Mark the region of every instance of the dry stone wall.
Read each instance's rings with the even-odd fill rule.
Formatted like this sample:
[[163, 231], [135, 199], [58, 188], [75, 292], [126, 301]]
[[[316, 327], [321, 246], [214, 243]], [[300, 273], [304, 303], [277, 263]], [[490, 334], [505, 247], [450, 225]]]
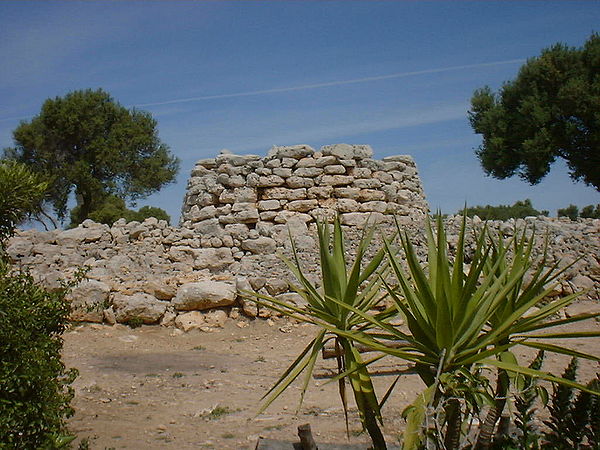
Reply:
[[[421, 259], [425, 258], [423, 223], [427, 206], [414, 162], [406, 155], [373, 160], [370, 147], [343, 145], [325, 146], [318, 152], [307, 146], [274, 147], [265, 158], [224, 153], [213, 159], [199, 161], [193, 170], [184, 203], [181, 224], [175, 228], [153, 218], [140, 222], [117, 221], [112, 227], [88, 221], [75, 229], [44, 232], [33, 230], [21, 231], [8, 243], [7, 252], [16, 263], [31, 268], [33, 276], [51, 289], [59, 287], [60, 281], [82, 267], [88, 268], [87, 279], [72, 291], [73, 320], [174, 325], [184, 330], [196, 328], [207, 330], [221, 326], [229, 316], [244, 324], [244, 317], [268, 317], [272, 314], [240, 296], [242, 290], [253, 290], [302, 304], [302, 298], [289, 290], [293, 278], [277, 254], [291, 256], [290, 234], [293, 238], [301, 262], [309, 277], [318, 280], [315, 217], [328, 218], [339, 211], [351, 255], [365, 221], [379, 222], [380, 233], [390, 235], [394, 215], [414, 239]], [[551, 261], [575, 262], [553, 294], [558, 295], [588, 288], [587, 298], [597, 299], [600, 292], [600, 220], [589, 219], [572, 222], [567, 219], [531, 218], [525, 220], [490, 223], [508, 238], [515, 226], [529, 226], [548, 233]], [[457, 239], [460, 218], [451, 217], [446, 220], [451, 240]], [[540, 235], [536, 252], [542, 252], [544, 238]], [[468, 221], [469, 228], [480, 226], [480, 220]]]
[[[193, 169], [183, 207], [181, 225], [195, 230], [202, 234], [206, 246], [216, 243], [220, 248], [225, 235], [225, 246], [230, 242], [228, 235], [235, 236], [241, 229], [266, 229], [278, 224], [285, 224], [292, 219], [306, 223], [319, 218], [329, 219], [339, 212], [342, 224], [354, 226], [361, 225], [369, 218], [374, 221], [383, 221], [392, 214], [414, 220], [422, 219], [428, 210], [420, 180], [412, 157], [407, 155], [389, 156], [380, 161], [372, 158], [373, 152], [369, 145], [336, 144], [322, 147], [318, 152], [306, 145], [273, 147], [265, 158], [255, 155], [235, 155], [225, 151], [217, 157], [199, 161]], [[239, 239], [233, 237], [235, 246], [239, 246]], [[248, 245], [265, 245], [256, 242]]]

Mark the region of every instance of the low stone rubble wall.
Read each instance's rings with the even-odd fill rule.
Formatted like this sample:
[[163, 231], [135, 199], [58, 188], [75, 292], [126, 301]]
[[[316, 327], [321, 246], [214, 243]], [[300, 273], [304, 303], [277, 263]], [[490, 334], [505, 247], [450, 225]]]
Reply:
[[[78, 285], [71, 294], [74, 320], [115, 323], [139, 323], [173, 325], [185, 330], [196, 328], [207, 330], [222, 325], [227, 318], [270, 317], [272, 313], [244, 299], [240, 292], [249, 289], [302, 304], [302, 298], [290, 290], [290, 283], [296, 282], [278, 255], [292, 258], [291, 235], [295, 244], [298, 257], [308, 277], [318, 282], [319, 274], [315, 218], [327, 219], [339, 213], [347, 240], [348, 254], [351, 259], [365, 222], [377, 223], [379, 233], [372, 244], [373, 252], [382, 244], [381, 235], [391, 236], [395, 220], [412, 236], [420, 259], [424, 262], [426, 255], [423, 221], [429, 211], [413, 159], [404, 155], [373, 160], [371, 147], [338, 144], [316, 151], [306, 145], [272, 148], [266, 158], [250, 155], [240, 156], [225, 152], [213, 159], [199, 161], [192, 172], [184, 202], [180, 227], [173, 227], [152, 217], [142, 223], [119, 220], [111, 227], [87, 220], [75, 229], [43, 232], [35, 230], [20, 231], [9, 243], [6, 251], [16, 263], [30, 268], [34, 277], [51, 289], [59, 287], [61, 280], [70, 276], [79, 268], [87, 267], [87, 279]], [[544, 247], [544, 232], [548, 237], [550, 263], [560, 260], [562, 265], [574, 262], [552, 294], [561, 295], [585, 288], [587, 299], [598, 299], [600, 292], [600, 220], [582, 219], [576, 222], [541, 217], [488, 223], [508, 238], [516, 227], [534, 227], [538, 231], [535, 254], [539, 257]], [[457, 241], [461, 217], [448, 217], [446, 223], [450, 241]], [[481, 226], [481, 220], [468, 220], [468, 228]]]
[[[34, 277], [50, 288], [59, 288], [61, 279], [67, 277], [80, 267], [88, 267], [87, 278], [71, 294], [74, 307], [73, 319], [92, 322], [125, 323], [136, 321], [174, 325], [186, 330], [193, 328], [209, 329], [223, 324], [227, 317], [255, 316], [270, 317], [271, 313], [242, 298], [239, 291], [253, 289], [265, 294], [278, 296], [301, 304], [301, 298], [289, 290], [289, 283], [295, 280], [273, 250], [291, 257], [289, 236], [285, 233], [273, 236], [272, 248], [266, 253], [260, 246], [241, 251], [242, 256], [236, 256], [230, 247], [202, 248], [200, 237], [191, 229], [167, 226], [165, 222], [148, 219], [142, 223], [119, 221], [111, 227], [87, 221], [73, 230], [43, 232], [32, 230], [22, 231], [10, 241], [7, 251], [17, 263], [31, 268]], [[600, 220], [589, 219], [573, 222], [563, 219], [531, 218], [527, 220], [488, 223], [492, 227], [498, 229], [507, 237], [511, 236], [514, 225], [535, 227], [538, 232], [536, 252], [539, 257], [543, 249], [544, 231], [548, 233], [550, 263], [560, 259], [562, 266], [574, 262], [552, 295], [561, 295], [584, 289], [588, 291], [585, 298], [598, 300], [600, 290]], [[314, 223], [302, 223], [303, 229], [291, 227], [300, 260], [309, 277], [318, 280], [316, 232]], [[403, 225], [415, 241], [420, 259], [424, 261], [426, 254], [422, 223], [411, 222]], [[450, 217], [446, 221], [450, 242], [457, 241], [461, 217]], [[344, 226], [350, 254], [360, 232], [356, 227]], [[380, 231], [388, 235], [393, 231], [389, 225], [379, 224]], [[469, 222], [469, 227], [481, 225], [476, 219]]]

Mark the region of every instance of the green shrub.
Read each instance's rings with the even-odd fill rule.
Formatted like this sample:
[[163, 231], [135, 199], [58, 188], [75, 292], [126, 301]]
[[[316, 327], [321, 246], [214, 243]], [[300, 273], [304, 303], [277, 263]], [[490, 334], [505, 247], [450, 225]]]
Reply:
[[562, 209], [558, 209], [557, 212], [557, 216], [560, 217], [567, 217], [574, 221], [576, 220], [579, 214], [578, 206], [571, 204], [567, 207]]
[[512, 218], [524, 218], [530, 216], [536, 216], [543, 215], [548, 216], [549, 212], [544, 210], [543, 211], [539, 211], [533, 208], [530, 198], [522, 201], [516, 201], [512, 206], [506, 205], [491, 206], [493, 205], [478, 206], [466, 208], [465, 212], [468, 217], [472, 217], [476, 215], [483, 220], [506, 220]]
[[[137, 211], [128, 209], [123, 199], [114, 195], [108, 195], [101, 204], [96, 207], [93, 211], [89, 213], [88, 218], [96, 222], [111, 225], [116, 221], [124, 217], [127, 222], [134, 221], [142, 222], [147, 218], [152, 217], [170, 222], [170, 217], [162, 208], [147, 206], [142, 207]], [[81, 217], [80, 207], [76, 206], [71, 211], [71, 222], [70, 226], [75, 227], [86, 218]]]
[[588, 205], [582, 208], [580, 212], [580, 217], [583, 218], [600, 218], [600, 204], [595, 205], [597, 206], [592, 205]]
[[170, 217], [162, 208], [147, 206], [145, 206], [140, 208], [137, 212], [134, 212], [135, 220], [139, 221], [141, 222], [147, 218], [153, 217], [159, 220], [164, 220], [168, 223], [170, 223]]
[[67, 444], [72, 439], [65, 431], [65, 419], [74, 414], [69, 404], [74, 392], [70, 386], [77, 374], [76, 370], [64, 368], [60, 353], [63, 342], [61, 336], [65, 329], [70, 308], [65, 298], [69, 285], [56, 292], [48, 292], [34, 282], [30, 274], [25, 271], [14, 271], [6, 261], [0, 260], [0, 447], [10, 449], [59, 448]]

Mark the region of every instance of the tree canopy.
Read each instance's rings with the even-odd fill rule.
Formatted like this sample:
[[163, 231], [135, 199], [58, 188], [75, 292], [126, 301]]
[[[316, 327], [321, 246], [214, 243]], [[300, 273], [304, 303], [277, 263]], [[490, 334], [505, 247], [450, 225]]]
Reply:
[[[133, 221], [137, 221], [141, 222], [150, 217], [153, 217], [159, 220], [164, 220], [170, 224], [170, 216], [162, 209], [157, 207], [145, 206], [141, 207], [138, 211], [132, 210], [126, 207], [125, 201], [121, 198], [113, 195], [107, 195], [103, 203], [90, 213], [88, 218], [96, 222], [111, 225], [116, 221], [123, 218], [128, 222]], [[80, 207], [76, 206], [71, 211], [71, 225], [74, 226], [84, 220], [80, 216]]]
[[5, 149], [5, 157], [18, 160], [26, 164], [49, 180], [49, 200], [61, 221], [66, 215], [69, 196], [74, 191], [78, 209], [77, 220], [82, 221], [103, 205], [110, 194], [133, 201], [153, 193], [174, 180], [179, 168], [179, 161], [159, 139], [155, 121], [148, 112], [123, 107], [102, 89], [88, 90], [70, 92], [65, 96], [46, 100], [39, 114], [30, 121], [24, 121], [13, 131], [14, 147]]
[[539, 57], [529, 59], [521, 68], [516, 79], [505, 83], [497, 94], [488, 87], [476, 90], [471, 100], [470, 123], [475, 132], [483, 136], [483, 142], [476, 152], [484, 171], [489, 175], [502, 179], [516, 175], [535, 185], [548, 173], [553, 162], [558, 158], [564, 159], [568, 166], [572, 180], [580, 180], [600, 191], [600, 35], [594, 33], [580, 49], [559, 44], [543, 50]]

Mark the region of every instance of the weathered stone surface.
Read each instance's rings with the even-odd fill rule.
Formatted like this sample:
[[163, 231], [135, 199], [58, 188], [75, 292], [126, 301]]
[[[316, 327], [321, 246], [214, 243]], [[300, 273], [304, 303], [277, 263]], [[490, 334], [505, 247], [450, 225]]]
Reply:
[[191, 311], [179, 315], [174, 319], [174, 323], [176, 327], [186, 332], [195, 329], [199, 329], [205, 326], [205, 319], [203, 314], [199, 311]]
[[101, 227], [87, 228], [79, 227], [60, 232], [56, 237], [56, 243], [61, 246], [73, 246], [81, 242], [94, 242], [100, 239], [106, 230]]
[[234, 303], [237, 295], [235, 286], [231, 283], [216, 281], [200, 281], [198, 282], [185, 284], [179, 287], [177, 294], [172, 300], [173, 306], [178, 310], [203, 310], [230, 305]]
[[308, 189], [307, 193], [307, 197], [310, 199], [314, 198], [321, 199], [327, 199], [331, 197], [333, 193], [333, 186], [320, 186], [318, 187], [312, 187]]
[[351, 184], [354, 182], [354, 177], [350, 176], [340, 175], [324, 175], [319, 182], [323, 185], [336, 186], [343, 186]]
[[281, 206], [281, 204], [279, 200], [265, 200], [258, 202], [258, 209], [262, 211], [278, 210]]
[[318, 201], [315, 199], [311, 199], [309, 200], [298, 200], [292, 201], [286, 204], [285, 208], [291, 211], [304, 212], [308, 212], [318, 207]]
[[266, 281], [265, 287], [268, 293], [273, 296], [286, 292], [288, 290], [289, 286], [288, 282], [285, 280], [277, 278], [271, 278]]
[[151, 279], [146, 282], [144, 291], [160, 300], [171, 300], [176, 294], [176, 287], [172, 285], [159, 280]]
[[360, 145], [338, 144], [333, 145], [329, 145], [321, 147], [321, 152], [326, 156], [331, 155], [336, 157], [340, 159], [358, 159], [371, 158], [373, 155], [373, 151], [371, 147], [367, 145]]
[[275, 175], [270, 175], [268, 176], [260, 176], [258, 182], [257, 187], [274, 187], [284, 185], [285, 181], [282, 177]]
[[75, 287], [70, 293], [67, 298], [71, 303], [72, 311], [70, 316], [72, 320], [81, 321], [97, 322], [101, 323], [103, 320], [103, 311], [107, 305], [110, 291], [110, 287], [106, 284], [102, 282], [94, 280], [85, 280]]
[[600, 303], [598, 300], [594, 301], [587, 300], [589, 301], [579, 301], [570, 305], [566, 310], [566, 317], [572, 317], [584, 314], [600, 314]]
[[367, 213], [356, 212], [350, 213], [341, 214], [340, 220], [343, 225], [358, 226], [364, 226], [367, 222], [373, 224], [381, 222], [385, 219], [383, 214], [379, 213]]
[[347, 170], [345, 166], [341, 165], [330, 165], [324, 167], [324, 173], [329, 175], [346, 174]]
[[300, 159], [312, 155], [315, 151], [313, 148], [307, 145], [295, 145], [293, 146], [275, 146], [270, 149], [268, 153], [268, 158], [287, 158]]
[[241, 244], [242, 249], [249, 251], [255, 254], [271, 254], [275, 252], [276, 248], [276, 243], [272, 238], [261, 236], [255, 239], [250, 239], [244, 240]]
[[286, 185], [293, 189], [300, 188], [309, 188], [313, 186], [314, 186], [315, 182], [311, 178], [307, 178], [299, 176], [292, 176], [286, 179]]
[[15, 260], [22, 257], [28, 256], [32, 252], [33, 248], [33, 243], [29, 239], [20, 237], [16, 237], [11, 240], [9, 245], [6, 250], [7, 254], [11, 259]]
[[322, 174], [323, 173], [323, 169], [322, 168], [312, 167], [302, 167], [304, 168], [299, 168], [295, 170], [294, 169], [293, 175], [297, 177], [302, 177], [313, 178]]
[[209, 327], [216, 327], [223, 328], [228, 318], [227, 314], [224, 310], [220, 309], [215, 309], [204, 313], [204, 318], [205, 324]]
[[219, 248], [211, 248], [201, 249], [194, 252], [193, 265], [195, 269], [208, 269], [215, 270], [222, 269], [233, 263], [233, 256], [230, 248], [223, 247]]
[[125, 323], [132, 320], [141, 320], [147, 324], [152, 324], [157, 323], [166, 311], [168, 303], [157, 299], [153, 296], [145, 293], [137, 293], [132, 295], [114, 294], [112, 301], [112, 305], [114, 309], [117, 322], [121, 323]]

